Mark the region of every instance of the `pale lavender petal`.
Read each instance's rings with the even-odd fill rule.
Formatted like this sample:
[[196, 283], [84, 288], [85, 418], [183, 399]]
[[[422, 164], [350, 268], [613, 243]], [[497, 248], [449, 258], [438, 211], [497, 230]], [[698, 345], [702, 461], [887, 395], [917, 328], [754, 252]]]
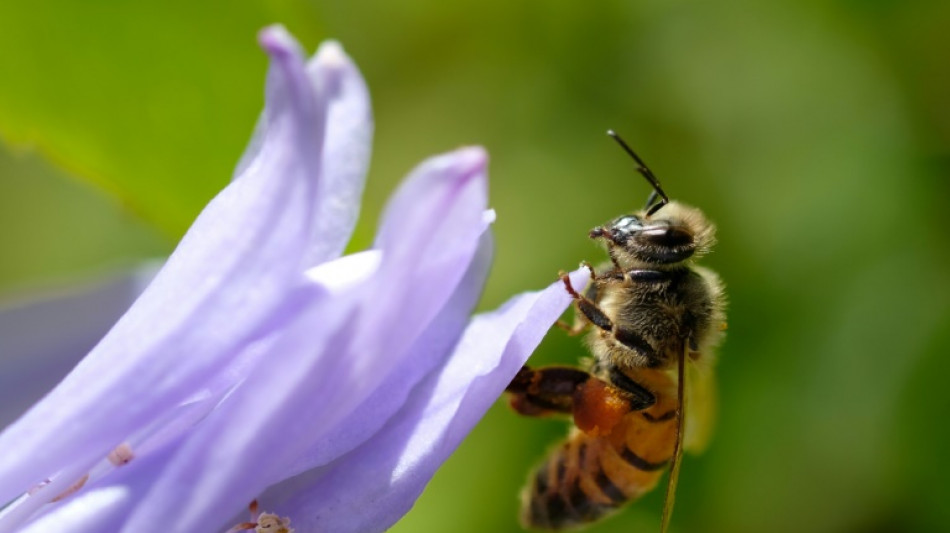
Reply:
[[491, 221], [484, 212], [487, 201], [486, 155], [481, 148], [463, 148], [445, 155], [430, 158], [413, 171], [391, 200], [380, 230], [381, 235], [387, 232], [402, 236], [389, 242], [379, 239], [383, 255], [379, 270], [361, 289], [357, 314], [350, 325], [353, 329], [340, 345], [329, 349], [338, 356], [324, 358], [316, 384], [321, 392], [321, 397], [335, 407], [325, 415], [323, 429], [329, 429], [358, 405], [394, 371], [404, 372], [406, 365], [415, 364], [407, 350], [450, 299], [476, 253], [480, 237]]
[[[326, 43], [307, 66], [297, 43], [281, 26], [264, 29], [259, 40], [271, 58], [265, 112], [232, 183], [206, 208], [148, 290], [72, 374], [44, 400], [0, 436], [0, 504], [48, 476], [52, 481], [0, 512], [0, 530], [21, 527], [34, 515], [28, 531], [204, 531], [222, 528], [265, 488], [303, 471], [308, 473], [281, 487], [301, 486], [310, 494], [349, 468], [358, 475], [340, 486], [342, 496], [324, 495], [327, 504], [347, 507], [347, 497], [380, 503], [363, 523], [370, 530], [383, 530], [405, 511], [440, 464], [503, 389], [569, 299], [559, 290], [524, 296], [506, 308], [471, 324], [464, 339], [457, 342], [483, 285], [491, 257], [485, 151], [469, 147], [423, 162], [387, 206], [374, 250], [338, 260], [355, 224], [368, 163], [373, 124], [367, 91], [361, 75], [337, 43]], [[301, 507], [295, 523], [302, 533], [309, 522], [354, 527], [359, 524]], [[123, 440], [131, 443], [137, 457], [123, 467], [110, 464], [103, 456]], [[90, 476], [85, 488], [61, 502], [43, 505], [86, 471]], [[384, 466], [371, 477], [361, 460]], [[376, 458], [367, 450], [381, 445]]]
[[314, 83], [329, 77], [321, 71], [330, 68], [337, 69], [341, 72], [328, 109], [328, 120], [325, 144], [323, 148], [322, 169], [314, 220], [315, 230], [307, 261], [311, 266], [339, 256], [347, 245], [358, 218], [361, 199], [370, 159], [373, 129], [372, 113], [368, 91], [359, 71], [337, 42], [330, 41], [321, 45], [315, 57], [308, 65], [308, 71]]
[[[481, 234], [486, 230], [484, 151], [469, 148], [431, 159], [418, 168], [392, 202], [398, 205], [404, 194], [416, 194], [416, 205], [401, 201], [401, 208], [413, 211], [383, 223], [384, 228], [400, 225], [410, 233], [383, 245], [379, 270], [348, 294], [339, 294], [300, 311], [299, 317], [283, 316], [286, 325], [245, 384], [197, 426], [122, 531], [137, 532], [158, 520], [166, 520], [171, 530], [199, 530], [208, 523], [226, 519], [266, 487], [288, 476], [298, 457], [319, 439], [324, 438], [395, 370], [414, 363], [407, 349], [450, 299], [475, 256]], [[187, 493], [177, 489], [184, 485], [190, 486]]]
[[[369, 532], [386, 530], [409, 510], [433, 474], [495, 401], [571, 300], [562, 284], [557, 282], [543, 291], [518, 296], [497, 311], [475, 317], [447, 363], [423, 380], [412, 392], [408, 401], [378, 434], [330, 466], [288, 481], [262, 500], [270, 511], [291, 517], [298, 531]], [[585, 269], [570, 274], [574, 285], [582, 285], [590, 274]]]
[[159, 263], [147, 263], [137, 269], [111, 275], [107, 278], [85, 281], [65, 289], [59, 289], [49, 292], [42, 291], [29, 299], [20, 299], [0, 305], [0, 429], [11, 423], [58, 383], [109, 330], [115, 322], [132, 304], [155, 274]]
[[107, 531], [117, 531], [116, 527], [120, 527], [128, 510], [133, 504], [133, 495], [123, 487], [111, 487], [92, 491], [85, 491], [66, 502], [55, 511], [47, 514], [22, 529], [19, 533], [41, 533], [58, 532], [81, 533], [99, 533]]
[[149, 288], [83, 362], [49, 395], [0, 436], [0, 501], [7, 501], [65, 465], [88, 463], [104, 453], [199, 387], [210, 374], [255, 336], [260, 336], [286, 301], [286, 292], [299, 282], [305, 259], [299, 243], [309, 240], [315, 169], [304, 150], [319, 144], [326, 105], [313, 96], [299, 49], [286, 32], [273, 27], [262, 33], [261, 42], [273, 58], [268, 87], [269, 130], [260, 156], [261, 164], [248, 167], [246, 176], [232, 183], [207, 206]]
[[[132, 533], [144, 531], [157, 520], [166, 520], [170, 531], [200, 531], [209, 524], [219, 526], [257, 495], [262, 489], [281, 478], [275, 465], [288, 460], [294, 446], [302, 446], [309, 425], [320, 425], [319, 413], [330, 407], [319, 400], [319, 387], [311, 386], [316, 358], [336, 337], [348, 335], [347, 322], [357, 301], [352, 298], [339, 295], [331, 300], [320, 301], [325, 305], [334, 304], [332, 308], [318, 304], [304, 309], [296, 317], [286, 316], [286, 327], [271, 337], [261, 340], [264, 363], [250, 372], [247, 381], [193, 430], [162, 473], [153, 480], [152, 490], [144, 496], [122, 531]], [[190, 488], [186, 493], [179, 489], [184, 484]]]
[[[150, 483], [165, 466], [174, 448], [170, 446], [146, 456], [134, 459], [128, 464], [116, 470], [109, 478], [98, 483], [89, 483], [80, 491], [58, 503], [49, 504], [53, 509], [30, 523], [21, 533], [44, 533], [48, 532], [91, 533], [116, 532], [120, 530], [131, 512], [149, 488]], [[163, 523], [157, 523], [142, 531], [169, 531]]]
[[236, 167], [232, 176], [232, 180], [238, 179], [246, 174], [249, 167], [253, 164], [257, 164], [257, 160], [262, 150], [267, 132], [267, 112], [265, 110], [258, 119], [256, 123], [250, 140]]
[[[314, 265], [340, 256], [349, 240], [358, 217], [361, 198], [370, 159], [373, 128], [372, 111], [367, 87], [357, 67], [334, 40], [323, 43], [306, 67], [315, 92], [325, 94], [329, 101], [324, 145], [312, 147], [312, 156], [320, 161], [321, 169], [314, 214], [314, 234], [308, 254], [308, 264]], [[259, 120], [251, 141], [237, 167], [235, 179], [239, 178], [252, 164], [259, 164], [258, 160], [267, 132], [266, 120]], [[327, 70], [337, 71], [333, 76], [328, 75]], [[326, 84], [327, 80], [333, 80], [333, 84]]]
[[78, 462], [67, 466], [31, 488], [29, 492], [23, 494], [15, 501], [0, 511], [0, 531], [5, 531], [24, 524], [32, 517], [37, 510], [44, 507], [56, 495], [62, 494], [67, 491], [91, 469], [93, 462]]
[[408, 356], [412, 363], [400, 367], [398, 371], [391, 373], [384, 382], [349, 415], [347, 422], [341, 423], [297, 458], [289, 473], [293, 475], [330, 462], [345, 452], [353, 449], [377, 432], [405, 402], [409, 393], [421, 379], [442, 363], [458, 341], [459, 333], [463, 331], [482, 292], [493, 257], [493, 240], [490, 232], [486, 232], [482, 237], [478, 252], [455, 293], [435, 318], [409, 349]]
[[350, 293], [359, 285], [365, 282], [378, 271], [382, 258], [382, 252], [378, 250], [367, 250], [362, 252], [347, 255], [335, 260], [322, 263], [307, 270], [306, 275], [309, 281], [318, 286], [322, 287], [322, 291], [329, 296], [342, 296]]
[[[401, 353], [422, 331], [446, 301], [461, 277], [475, 250], [477, 241], [486, 226], [482, 219], [487, 200], [486, 153], [481, 147], [471, 147], [457, 150], [447, 155], [431, 158], [417, 168], [396, 193], [386, 209], [375, 246], [385, 252], [380, 274], [368, 290], [374, 294], [373, 305], [364, 309], [354, 350], [358, 352], [380, 353], [387, 351]], [[381, 363], [368, 361], [369, 366], [355, 366], [353, 370], [356, 376], [381, 376], [402, 363], [395, 357]], [[360, 378], [357, 391], [371, 390], [382, 380]], [[455, 176], [449, 189], [442, 185], [446, 176]], [[390, 330], [388, 335], [379, 335], [379, 331], [388, 326]], [[399, 319], [399, 328], [390, 327], [393, 319]]]

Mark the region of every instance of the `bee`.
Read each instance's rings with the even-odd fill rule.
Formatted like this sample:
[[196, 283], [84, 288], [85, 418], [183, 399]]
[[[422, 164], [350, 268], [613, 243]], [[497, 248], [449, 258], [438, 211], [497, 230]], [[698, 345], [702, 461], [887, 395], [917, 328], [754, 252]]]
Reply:
[[670, 472], [660, 530], [665, 532], [671, 516], [682, 451], [701, 452], [708, 441], [714, 411], [713, 350], [722, 340], [725, 329], [725, 296], [722, 283], [715, 272], [695, 264], [715, 243], [715, 227], [700, 210], [669, 199], [651, 170], [615, 132], [607, 131], [637, 163], [637, 170], [654, 188], [642, 210], [620, 216], [590, 231], [590, 238], [604, 243], [610, 260], [596, 270], [586, 263], [592, 277], [584, 293], [577, 292], [564, 272], [560, 276], [575, 305], [575, 325], [558, 324], [574, 335], [590, 330], [586, 339], [592, 358], [584, 362], [584, 368], [555, 366], [534, 369], [524, 366], [507, 388], [513, 409], [526, 416], [572, 415], [574, 423], [566, 440], [558, 444], [530, 475], [522, 494], [521, 522], [528, 528], [559, 530], [580, 526], [604, 518], [654, 488], [667, 468]]

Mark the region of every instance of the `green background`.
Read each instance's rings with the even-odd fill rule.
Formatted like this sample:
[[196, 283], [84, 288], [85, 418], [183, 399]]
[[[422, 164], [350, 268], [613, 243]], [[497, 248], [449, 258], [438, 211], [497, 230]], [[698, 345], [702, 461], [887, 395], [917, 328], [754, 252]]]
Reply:
[[[720, 421], [711, 449], [683, 464], [674, 531], [747, 532], [873, 532], [950, 530], [950, 398], [945, 387], [950, 375], [950, 279], [947, 275], [950, 145], [950, 3], [937, 1], [603, 1], [459, 1], [62, 2], [4, 3], [0, 12], [0, 291], [8, 296], [87, 277], [168, 252], [207, 200], [227, 182], [260, 111], [266, 61], [256, 44], [256, 32], [267, 23], [281, 21], [312, 51], [323, 38], [338, 38], [362, 69], [372, 92], [378, 131], [363, 211], [352, 249], [370, 243], [382, 204], [401, 177], [424, 157], [465, 144], [483, 144], [491, 153], [491, 203], [498, 213], [496, 262], [481, 308], [493, 308], [515, 292], [543, 287], [584, 258], [598, 263], [604, 256], [585, 236], [589, 228], [641, 205], [649, 189], [604, 131], [615, 127], [642, 154], [672, 196], [701, 207], [719, 226], [720, 245], [704, 262], [722, 274], [730, 295], [729, 335], [719, 362]], [[517, 494], [529, 468], [565, 430], [558, 422], [520, 419], [499, 402], [448, 462], [396, 531], [516, 531]], [[662, 497], [659, 490], [590, 531], [657, 531]], [[571, 363], [584, 353], [579, 341], [553, 331], [534, 361]]]

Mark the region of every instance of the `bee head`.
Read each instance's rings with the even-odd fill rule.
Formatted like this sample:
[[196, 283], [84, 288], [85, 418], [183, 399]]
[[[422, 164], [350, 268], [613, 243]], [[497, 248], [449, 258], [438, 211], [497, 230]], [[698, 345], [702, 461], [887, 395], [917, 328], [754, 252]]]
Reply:
[[618, 217], [605, 226], [595, 227], [590, 233], [590, 238], [606, 240], [611, 257], [625, 270], [646, 266], [673, 265], [706, 253], [714, 243], [714, 228], [698, 209], [670, 201], [656, 177], [639, 156], [612, 130], [608, 132], [637, 164], [637, 171], [654, 187], [643, 210], [636, 213]]
[[700, 210], [677, 202], [668, 202], [651, 214], [649, 209], [618, 217], [606, 225], [594, 228], [590, 233], [590, 238], [606, 240], [611, 254], [622, 268], [629, 269], [646, 266], [673, 265], [707, 252], [714, 243], [714, 226], [708, 222]]

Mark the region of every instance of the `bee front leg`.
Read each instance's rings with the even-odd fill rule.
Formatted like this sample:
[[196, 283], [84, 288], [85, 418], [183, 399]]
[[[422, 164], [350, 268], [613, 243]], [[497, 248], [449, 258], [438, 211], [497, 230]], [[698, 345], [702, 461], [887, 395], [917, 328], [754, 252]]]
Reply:
[[570, 336], [575, 336], [581, 334], [588, 327], [588, 323], [584, 321], [576, 319], [574, 323], [572, 324], [562, 320], [556, 321], [555, 326], [564, 331]]
[[[584, 332], [591, 323], [586, 317], [580, 313], [575, 313], [573, 325], [559, 319], [555, 325], [566, 332], [570, 336], [575, 336]], [[581, 266], [588, 269], [590, 276], [590, 284], [584, 294], [581, 298], [590, 301], [596, 300], [598, 295], [600, 286], [603, 282], [598, 275], [594, 267], [587, 261], [582, 261]], [[559, 274], [561, 279], [565, 284], [567, 290], [576, 300], [578, 297], [578, 293], [573, 287], [568, 276], [563, 271]]]
[[566, 273], [562, 273], [561, 279], [564, 284], [567, 291], [574, 299], [577, 310], [581, 312], [588, 321], [599, 328], [607, 331], [611, 331], [613, 327], [613, 323], [594, 301], [580, 294], [574, 289], [570, 279]]
[[620, 264], [615, 251], [618, 246], [610, 231], [602, 226], [599, 226], [592, 229], [589, 234], [590, 238], [596, 240], [603, 240], [607, 247], [608, 255], [614, 267], [614, 272], [619, 273], [619, 279], [629, 286], [631, 280], [625, 269]]
[[506, 392], [510, 393], [510, 404], [515, 411], [526, 416], [544, 416], [552, 414], [568, 414], [572, 412], [575, 393], [579, 386], [591, 379], [591, 375], [587, 372], [578, 368], [554, 366], [535, 369], [523, 366], [507, 388]]

